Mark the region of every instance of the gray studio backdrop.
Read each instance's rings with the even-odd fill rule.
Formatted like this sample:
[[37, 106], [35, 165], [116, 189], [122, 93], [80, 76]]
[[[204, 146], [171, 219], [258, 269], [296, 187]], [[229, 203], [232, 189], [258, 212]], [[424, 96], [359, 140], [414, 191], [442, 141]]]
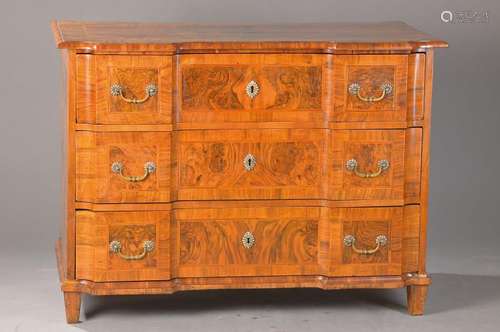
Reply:
[[[51, 259], [60, 217], [61, 134], [59, 111], [60, 81], [60, 61], [49, 26], [50, 19], [165, 21], [262, 23], [281, 22], [367, 21], [402, 20], [437, 37], [449, 41], [450, 48], [437, 51], [435, 59], [435, 84], [433, 108], [431, 180], [429, 268], [430, 272], [481, 273], [499, 273], [500, 232], [499, 207], [500, 134], [499, 80], [500, 76], [500, 2], [496, 0], [475, 1], [435, 0], [334, 1], [330, 0], [168, 0], [142, 1], [68, 0], [3, 1], [0, 5], [0, 95], [1, 99], [0, 128], [0, 253], [9, 255], [22, 254]], [[441, 20], [443, 10], [451, 11], [457, 17], [464, 11], [487, 12], [489, 22], [464, 22], [446, 23]]]

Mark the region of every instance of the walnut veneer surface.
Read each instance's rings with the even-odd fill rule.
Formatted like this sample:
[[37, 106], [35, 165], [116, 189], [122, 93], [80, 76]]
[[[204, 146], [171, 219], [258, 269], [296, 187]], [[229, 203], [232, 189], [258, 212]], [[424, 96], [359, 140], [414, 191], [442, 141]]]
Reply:
[[263, 25], [234, 26], [144, 23], [100, 23], [61, 21], [51, 24], [58, 47], [62, 49], [65, 88], [62, 115], [64, 128], [64, 217], [56, 249], [68, 323], [78, 322], [82, 292], [96, 295], [163, 294], [186, 290], [243, 288], [316, 287], [326, 289], [408, 287], [408, 310], [412, 315], [422, 314], [430, 278], [425, 269], [426, 252], [433, 48], [447, 45], [400, 22]]

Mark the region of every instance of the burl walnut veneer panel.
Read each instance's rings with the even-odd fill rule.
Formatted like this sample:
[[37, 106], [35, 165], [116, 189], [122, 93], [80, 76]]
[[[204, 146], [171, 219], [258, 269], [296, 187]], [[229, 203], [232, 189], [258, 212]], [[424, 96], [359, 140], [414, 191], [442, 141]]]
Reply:
[[[76, 215], [77, 220], [76, 239], [76, 257], [77, 261], [76, 278], [96, 281], [123, 281], [146, 280], [164, 280], [170, 278], [170, 215], [169, 211], [139, 212], [104, 212], [78, 211]], [[137, 256], [143, 254], [145, 241], [151, 241], [153, 245], [152, 251], [146, 253], [142, 259], [132, 260], [122, 257], [117, 253], [111, 251], [109, 245], [116, 240], [120, 245], [120, 254], [127, 256]]]
[[[227, 130], [181, 131], [176, 136], [177, 145], [178, 185], [177, 199], [182, 200], [252, 199], [292, 199], [323, 198], [325, 190], [326, 143], [328, 131], [319, 129], [267, 129], [257, 130], [249, 129], [247, 130]], [[250, 168], [244, 163], [253, 158], [254, 166]]]
[[[408, 55], [340, 55], [335, 57], [334, 72], [334, 107], [332, 115], [332, 121], [401, 121], [406, 119], [408, 63]], [[381, 100], [374, 102], [368, 102], [361, 98], [379, 98], [385, 96]], [[359, 90], [356, 95], [352, 89], [356, 85]], [[384, 86], [389, 89], [384, 91]]]
[[176, 211], [176, 215], [178, 234], [178, 276], [232, 276], [313, 274], [318, 272], [318, 265], [320, 208], [272, 208], [228, 209], [185, 209]]
[[[322, 111], [329, 107], [328, 102], [330, 93], [332, 57], [327, 55], [286, 55], [282, 54], [256, 55], [188, 55], [181, 57], [178, 102], [180, 106], [179, 123], [216, 122], [253, 122], [257, 121], [284, 122], [313, 122], [322, 123], [328, 119], [328, 112]], [[247, 85], [253, 81], [256, 95], [252, 97], [247, 96]]]
[[[331, 242], [332, 262], [330, 270], [333, 275], [346, 276], [397, 275], [401, 275], [402, 265], [402, 238], [403, 208], [342, 208], [331, 210], [332, 236]], [[346, 246], [346, 236], [354, 236], [355, 242], [350, 246]], [[380, 236], [386, 237], [386, 243], [378, 245], [376, 239]], [[358, 250], [374, 250], [373, 254], [355, 252], [354, 247]]]
[[409, 314], [422, 315], [430, 279], [426, 270], [426, 255], [432, 87], [434, 48], [448, 45], [401, 22], [365, 23], [323, 23], [247, 25], [209, 25], [57, 21], [51, 24], [63, 61], [63, 204], [61, 235], [55, 247], [68, 324], [79, 322], [82, 293], [105, 295], [164, 294], [187, 290], [254, 288], [316, 288], [327, 289], [407, 287]]
[[[167, 132], [101, 132], [79, 131], [76, 134], [76, 201], [107, 203], [170, 202], [171, 180], [171, 153], [170, 149], [171, 141], [171, 133]], [[154, 166], [154, 171], [150, 173], [141, 181], [129, 181], [124, 177], [133, 176], [141, 176], [145, 174], [145, 166], [151, 162]], [[122, 175], [112, 169], [118, 162], [122, 167]]]
[[[79, 54], [76, 59], [77, 63], [77, 117], [78, 123], [106, 124], [160, 124], [171, 123], [172, 95], [172, 56], [141, 56], [107, 55], [92, 56], [87, 54]], [[126, 99], [144, 100], [143, 102], [129, 103]], [[113, 87], [120, 87], [121, 95], [113, 91]], [[154, 87], [155, 91], [149, 94], [147, 88]]]

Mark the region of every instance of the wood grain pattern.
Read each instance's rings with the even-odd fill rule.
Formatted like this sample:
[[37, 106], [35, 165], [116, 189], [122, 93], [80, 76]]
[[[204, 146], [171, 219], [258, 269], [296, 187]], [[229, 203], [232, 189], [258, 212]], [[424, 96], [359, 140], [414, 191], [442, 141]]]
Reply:
[[[343, 222], [343, 237], [350, 235], [354, 236], [356, 240], [355, 244], [358, 249], [365, 250], [370, 250], [376, 247], [376, 237], [380, 235], [387, 236], [391, 234], [390, 223], [385, 220], [363, 220], [354, 221], [348, 220]], [[381, 246], [379, 250], [375, 253], [370, 255], [359, 254], [344, 245], [342, 261], [343, 264], [386, 264], [389, 260], [387, 246]]]
[[[343, 121], [351, 122], [368, 121], [406, 121], [408, 56], [404, 55], [340, 55], [335, 57], [334, 75], [335, 79], [334, 88], [334, 107], [331, 120], [336, 122]], [[361, 101], [358, 97], [350, 94], [347, 88], [354, 83], [358, 83], [361, 88], [361, 95], [375, 97], [381, 95], [381, 86], [385, 83], [390, 83], [393, 91], [380, 101], [376, 102]]]
[[154, 23], [53, 21], [52, 28], [57, 46], [61, 48], [73, 48], [90, 52], [114, 52], [215, 53], [283, 52], [316, 53], [358, 53], [377, 52], [381, 53], [421, 51], [434, 47], [447, 47], [447, 43], [415, 29], [402, 22], [352, 23], [309, 23], [245, 25], [187, 24]]
[[407, 294], [408, 312], [412, 315], [423, 315], [426, 298], [427, 296], [428, 286], [407, 286]]
[[422, 144], [422, 128], [409, 128], [405, 130], [405, 153], [404, 172], [405, 176], [404, 181], [404, 198], [405, 204], [417, 204], [420, 202], [421, 178]]
[[[78, 209], [97, 211], [139, 211], [150, 210], [159, 211], [166, 210], [204, 207], [209, 208], [249, 207], [257, 205], [261, 207], [278, 207], [285, 203], [281, 200], [218, 200], [214, 201], [210, 200], [186, 200], [184, 201], [176, 201], [169, 203], [101, 203], [75, 202], [75, 208]], [[298, 200], [290, 199], [285, 201], [287, 206], [303, 207], [307, 206], [337, 208], [348, 207], [366, 207], [389, 206], [404, 206], [404, 200], [351, 200], [335, 201], [324, 199], [302, 199]]]
[[403, 252], [402, 257], [402, 273], [414, 273], [418, 271], [419, 255], [420, 250], [419, 246], [420, 236], [420, 205], [406, 205], [404, 208], [404, 219], [402, 231], [402, 248]]
[[328, 290], [368, 288], [380, 289], [393, 288], [401, 288], [405, 286], [405, 279], [400, 276], [352, 277], [328, 277], [314, 275], [316, 276], [271, 276], [249, 277], [212, 277], [204, 278], [200, 277], [192, 278], [183, 278], [161, 281], [123, 282], [94, 282], [85, 280], [67, 281], [63, 283], [63, 289], [68, 290], [88, 293], [94, 295], [134, 295], [171, 294], [179, 291], [183, 291], [219, 289], [260, 289], [283, 288], [316, 288]]
[[[85, 202], [108, 203], [157, 202], [166, 202], [170, 200], [171, 183], [170, 144], [172, 135], [168, 132], [95, 132], [79, 131], [76, 135], [76, 200]], [[123, 173], [128, 176], [138, 176], [144, 174], [144, 164], [149, 161], [156, 163], [156, 170], [144, 180], [139, 182], [127, 182], [117, 174], [113, 173], [111, 167], [114, 162], [122, 162], [125, 168]]]
[[[119, 241], [121, 245], [121, 253], [128, 256], [135, 256], [140, 255], [143, 251], [143, 246], [145, 241], [153, 241], [157, 238], [156, 233], [156, 224], [139, 224], [119, 225], [113, 224], [109, 226], [109, 238], [108, 243], [115, 241]], [[108, 269], [112, 270], [123, 267], [124, 262], [123, 258], [115, 254], [110, 254], [108, 262]], [[141, 261], [142, 265], [149, 268], [157, 266], [156, 257], [154, 250], [152, 253], [148, 253]]]
[[[77, 279], [84, 279], [96, 281], [123, 281], [146, 280], [162, 280], [170, 278], [170, 213], [166, 211], [136, 212], [105, 212], [77, 211], [77, 227], [76, 250], [77, 262], [76, 275]], [[125, 260], [110, 251], [109, 244], [116, 240], [122, 244], [122, 251], [124, 255], [137, 255], [141, 253], [144, 241], [149, 240], [155, 242], [155, 248], [142, 259], [138, 260]]]
[[[268, 122], [308, 122], [320, 125], [327, 121], [329, 107], [328, 103], [331, 81], [331, 55], [287, 55], [283, 54], [257, 55], [184, 55], [179, 57], [180, 63], [178, 82], [178, 102], [180, 106], [178, 117], [179, 123], [199, 123]], [[259, 92], [253, 99], [246, 94], [246, 86], [251, 81], [255, 81], [259, 87]]]
[[[215, 289], [225, 289], [248, 288], [252, 289], [265, 288], [296, 288], [301, 287], [327, 289], [368, 288], [400, 288], [406, 286], [429, 286], [432, 280], [426, 274], [412, 274], [401, 276], [327, 277], [323, 275], [299, 276], [260, 276], [238, 277], [215, 277], [173, 278], [169, 280], [121, 282], [95, 282], [87, 280], [70, 280], [61, 278], [61, 289], [65, 292], [82, 292], [94, 295], [126, 295], [149, 294], [169, 294], [179, 291]], [[59, 273], [62, 271], [61, 256], [57, 253]]]
[[75, 278], [75, 252], [74, 254], [75, 241], [75, 177], [74, 175], [76, 166], [74, 155], [75, 155], [75, 126], [76, 120], [75, 95], [76, 55], [74, 51], [68, 50], [61, 50], [62, 62], [61, 64], [63, 79], [61, 83], [61, 89], [62, 101], [60, 105], [60, 117], [62, 129], [62, 141], [61, 148], [62, 156], [61, 161], [62, 165], [61, 184], [61, 218], [59, 224], [60, 242], [61, 248], [60, 253], [63, 258], [63, 273], [66, 278]]
[[[402, 263], [402, 238], [403, 208], [345, 208], [343, 209], [332, 209], [330, 214], [331, 222], [331, 261], [330, 274], [338, 276], [363, 276], [386, 275], [401, 275]], [[375, 247], [375, 238], [379, 235], [385, 235], [389, 242], [373, 255], [364, 255], [353, 252], [352, 248], [344, 245], [343, 240], [346, 235], [355, 235], [357, 245], [362, 249], [370, 249]]]
[[[304, 109], [321, 109], [321, 68], [311, 66], [307, 67], [275, 65], [262, 68], [258, 68], [235, 64], [213, 66], [209, 65], [192, 65], [184, 67], [182, 73], [182, 107], [184, 111], [201, 109], [216, 110], [250, 109], [261, 108], [267, 110], [274, 110], [285, 109], [289, 110]], [[253, 99], [245, 95], [246, 84], [253, 80], [258, 84], [259, 92]], [[266, 98], [272, 99], [268, 105], [266, 102]]]
[[[237, 264], [279, 264], [283, 265], [290, 264], [307, 264], [313, 262], [317, 259], [317, 221], [297, 220], [282, 222], [275, 220], [253, 222], [248, 220], [243, 222], [234, 221], [230, 222], [209, 221], [205, 222], [183, 222], [180, 227], [180, 242], [181, 248], [180, 265], [214, 265]], [[242, 237], [248, 230], [260, 241], [254, 250], [245, 249], [242, 244]], [[263, 239], [269, 243], [262, 243]]]
[[[175, 218], [178, 223], [178, 277], [233, 276], [309, 274], [318, 273], [318, 246], [319, 240], [318, 229], [320, 221], [320, 208], [263, 208], [256, 206], [251, 209], [184, 209], [175, 211]], [[242, 237], [247, 232], [252, 232], [256, 243], [250, 248], [245, 248], [242, 243]]]
[[408, 98], [407, 111], [407, 120], [419, 120], [423, 119], [424, 113], [424, 103], [425, 77], [425, 54], [421, 53], [417, 53], [408, 55], [408, 75], [407, 94]]
[[[240, 199], [279, 199], [322, 198], [324, 190], [322, 180], [324, 175], [326, 138], [326, 130], [257, 130], [207, 131], [179, 131], [176, 137], [177, 142], [178, 174], [179, 179], [178, 199], [183, 200]], [[248, 172], [244, 166], [244, 157], [250, 153], [256, 157], [256, 167]]]
[[433, 74], [433, 51], [429, 50], [426, 55], [425, 66], [425, 74], [424, 109], [424, 124], [422, 136], [421, 189], [420, 195], [421, 209], [421, 214], [420, 218], [421, 222], [420, 229], [419, 258], [419, 273], [426, 274], [426, 268], [427, 236], [429, 197], [430, 165], [430, 151], [431, 145], [430, 141], [431, 133], [431, 118], [432, 112], [431, 108], [432, 100]]
[[[132, 56], [98, 55], [78, 54], [77, 59], [77, 117], [78, 123], [107, 124], [162, 124], [171, 123], [172, 95], [172, 58], [168, 56]], [[127, 103], [118, 96], [111, 96], [111, 87], [114, 83], [123, 87], [123, 95], [128, 98], [142, 99], [146, 94], [145, 88], [149, 83], [157, 86], [158, 92], [143, 103], [137, 104]]]
[[[331, 137], [331, 147], [329, 153], [329, 198], [335, 200], [402, 199], [404, 194], [404, 164], [405, 130], [334, 130]], [[390, 167], [376, 178], [361, 178], [346, 168], [346, 162], [351, 159], [357, 160], [360, 169], [364, 172], [375, 173], [378, 169], [377, 162], [384, 159], [389, 161]]]
[[68, 324], [74, 324], [79, 322], [81, 303], [81, 292], [64, 292], [64, 302], [65, 306], [66, 318]]

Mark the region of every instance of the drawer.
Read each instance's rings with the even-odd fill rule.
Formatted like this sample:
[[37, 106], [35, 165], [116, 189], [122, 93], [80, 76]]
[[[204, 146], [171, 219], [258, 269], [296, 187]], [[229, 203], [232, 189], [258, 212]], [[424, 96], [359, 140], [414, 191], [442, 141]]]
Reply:
[[77, 55], [77, 94], [76, 98], [77, 112], [77, 122], [82, 123], [109, 124], [158, 124], [171, 123], [172, 77], [172, 58], [168, 56], [147, 56], [139, 55], [135, 56], [115, 55], [83, 55]]
[[183, 131], [176, 133], [178, 176], [178, 200], [257, 199], [311, 199], [324, 197], [326, 190], [325, 175], [327, 130], [316, 129], [310, 130], [270, 129], [266, 130], [203, 130]]
[[212, 276], [238, 276], [301, 275], [314, 274], [318, 272], [318, 231], [320, 215], [320, 208], [299, 208], [291, 207], [270, 208], [257, 207], [249, 208], [185, 209], [175, 211], [178, 232], [177, 237], [178, 247], [177, 251], [178, 271], [179, 277]]
[[180, 72], [178, 104], [180, 108], [180, 122], [195, 123], [268, 121], [301, 122], [328, 121], [328, 115], [322, 111], [323, 98], [329, 93], [329, 78], [331, 55], [280, 55], [276, 54], [258, 55], [214, 55], [181, 55], [180, 60]]
[[332, 114], [332, 121], [406, 121], [407, 105], [407, 91], [408, 55], [335, 55], [334, 60], [334, 108]]
[[126, 281], [165, 280], [170, 278], [170, 244], [169, 235], [170, 211], [132, 212], [104, 212], [76, 211], [76, 278], [95, 281]]
[[402, 267], [402, 230], [403, 208], [341, 208], [330, 210], [331, 230], [330, 252], [332, 253], [331, 276], [366, 276], [389, 275], [401, 275]]
[[[329, 197], [333, 200], [377, 200], [381, 201], [396, 200], [402, 200], [404, 195], [405, 169], [404, 165], [405, 149], [405, 130], [333, 130], [331, 138], [331, 146], [329, 152], [329, 167], [331, 167], [329, 175]], [[408, 170], [412, 173], [417, 170]]]
[[76, 201], [82, 201], [100, 203], [129, 203], [152, 202], [170, 202], [170, 179], [171, 169], [170, 154], [171, 132], [101, 132], [79, 131], [76, 134]]

